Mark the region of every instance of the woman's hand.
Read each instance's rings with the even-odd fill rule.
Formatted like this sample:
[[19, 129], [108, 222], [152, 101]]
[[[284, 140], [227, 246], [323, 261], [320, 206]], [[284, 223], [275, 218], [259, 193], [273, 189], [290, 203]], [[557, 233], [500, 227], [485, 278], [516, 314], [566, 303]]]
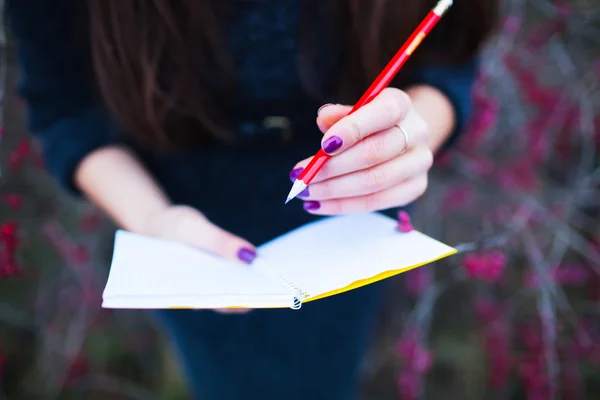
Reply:
[[[183, 206], [172, 206], [164, 209], [149, 219], [143, 233], [147, 235], [186, 244], [231, 260], [250, 264], [256, 256], [256, 250], [250, 243], [224, 230], [210, 222], [204, 215], [191, 207]], [[250, 310], [245, 309], [219, 309], [214, 311], [225, 313], [242, 313]]]
[[[298, 197], [305, 201], [304, 208], [313, 214], [328, 215], [381, 210], [405, 205], [412, 202], [424, 193], [428, 184], [428, 172], [433, 162], [433, 155], [429, 142], [427, 124], [413, 108], [410, 97], [402, 90], [387, 88], [369, 103], [350, 115], [351, 107], [336, 105], [326, 105], [319, 110], [317, 124], [324, 134], [322, 149], [332, 156], [312, 181], [308, 189]], [[296, 165], [291, 175], [293, 181], [311, 159], [306, 159]]]

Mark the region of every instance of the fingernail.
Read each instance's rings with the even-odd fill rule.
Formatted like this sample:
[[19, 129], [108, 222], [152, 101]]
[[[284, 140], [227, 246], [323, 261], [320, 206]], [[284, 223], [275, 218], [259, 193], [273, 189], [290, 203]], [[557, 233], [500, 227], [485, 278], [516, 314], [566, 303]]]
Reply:
[[290, 173], [290, 180], [293, 182], [297, 179], [302, 172], [303, 170], [303, 168], [295, 168], [297, 169], [293, 169]]
[[242, 261], [248, 264], [252, 263], [252, 262], [256, 257], [257, 255], [255, 250], [248, 248], [242, 248], [237, 252], [237, 257]]
[[309, 190], [308, 186], [307, 188], [303, 190], [303, 191], [299, 193], [297, 197], [301, 198], [305, 198], [310, 196]]
[[323, 142], [322, 147], [322, 148], [325, 152], [325, 153], [329, 154], [333, 153], [343, 146], [343, 141], [341, 137], [337, 136], [332, 136]]
[[414, 228], [412, 225], [410, 216], [406, 211], [402, 210], [401, 210], [399, 211], [398, 212], [398, 221], [397, 228], [402, 232], [406, 233], [410, 232], [414, 230]]
[[331, 103], [327, 103], [323, 105], [318, 109], [318, 110], [317, 114], [321, 114], [320, 113], [324, 108], [334, 105]]
[[320, 203], [317, 201], [306, 201], [303, 206], [306, 211], [311, 211], [318, 210], [320, 207]]

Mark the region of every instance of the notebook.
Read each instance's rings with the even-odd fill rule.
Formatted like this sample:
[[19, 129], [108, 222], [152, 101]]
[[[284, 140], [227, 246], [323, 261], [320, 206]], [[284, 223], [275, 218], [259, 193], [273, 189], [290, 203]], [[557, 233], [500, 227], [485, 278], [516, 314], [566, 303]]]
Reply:
[[416, 230], [406, 233], [397, 230], [397, 221], [378, 213], [363, 213], [325, 218], [303, 226], [258, 247], [258, 255], [252, 265], [228, 261], [203, 251], [181, 244], [144, 236], [121, 230], [117, 231], [110, 272], [103, 294], [103, 308], [150, 309], [181, 308], [202, 309], [237, 307], [250, 308], [300, 308], [302, 304], [349, 291], [390, 277], [454, 254], [455, 249]]

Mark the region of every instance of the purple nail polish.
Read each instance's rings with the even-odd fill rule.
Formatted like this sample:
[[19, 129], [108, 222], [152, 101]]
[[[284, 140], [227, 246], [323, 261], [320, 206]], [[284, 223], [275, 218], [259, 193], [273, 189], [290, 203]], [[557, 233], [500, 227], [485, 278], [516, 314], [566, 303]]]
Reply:
[[237, 252], [237, 257], [242, 261], [248, 264], [252, 263], [252, 262], [256, 257], [257, 256], [256, 251], [253, 250], [248, 248], [242, 248]]
[[299, 193], [297, 197], [302, 198], [306, 198], [310, 196], [309, 190], [308, 186], [307, 188], [303, 190], [303, 191]]
[[318, 114], [325, 108], [333, 105], [332, 103], [328, 103], [323, 105], [318, 109], [317, 115]]
[[306, 201], [304, 204], [304, 209], [307, 211], [314, 211], [319, 209], [320, 207], [320, 203], [317, 201]]
[[303, 170], [303, 168], [295, 168], [297, 169], [293, 169], [290, 173], [290, 180], [293, 182], [297, 179], [302, 172]]
[[334, 153], [336, 151], [343, 146], [343, 141], [341, 137], [337, 136], [333, 136], [329, 138], [322, 144], [322, 149], [328, 154]]

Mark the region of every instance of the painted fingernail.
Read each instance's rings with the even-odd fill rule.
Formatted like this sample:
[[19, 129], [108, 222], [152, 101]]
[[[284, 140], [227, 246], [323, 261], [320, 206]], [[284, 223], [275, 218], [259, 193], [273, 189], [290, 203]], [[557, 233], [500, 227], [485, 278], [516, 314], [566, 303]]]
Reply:
[[256, 257], [257, 255], [255, 250], [248, 248], [242, 248], [237, 252], [237, 257], [242, 261], [248, 264], [252, 263], [252, 262]]
[[323, 151], [328, 154], [334, 153], [336, 151], [343, 146], [343, 141], [341, 137], [337, 136], [332, 136], [323, 142], [322, 147]]
[[399, 211], [398, 212], [398, 221], [397, 228], [402, 232], [406, 233], [410, 232], [414, 230], [414, 228], [412, 225], [410, 216], [406, 211], [402, 210], [401, 210]]
[[324, 108], [334, 105], [331, 103], [327, 103], [323, 105], [318, 109], [318, 110], [317, 114], [321, 114], [320, 113]]
[[302, 198], [306, 198], [310, 196], [309, 190], [308, 186], [307, 188], [303, 190], [303, 191], [299, 193], [297, 197]]
[[297, 179], [302, 172], [303, 170], [303, 168], [295, 168], [297, 169], [293, 169], [290, 173], [290, 180], [293, 182]]
[[303, 206], [306, 211], [314, 211], [319, 209], [320, 207], [320, 203], [317, 201], [306, 201]]

